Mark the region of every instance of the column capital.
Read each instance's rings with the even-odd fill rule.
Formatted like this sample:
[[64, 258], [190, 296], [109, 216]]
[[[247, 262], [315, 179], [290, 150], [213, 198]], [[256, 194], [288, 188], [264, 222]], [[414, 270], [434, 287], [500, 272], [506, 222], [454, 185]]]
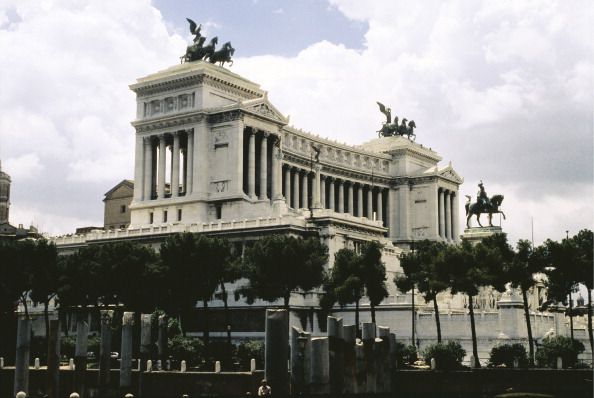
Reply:
[[268, 138], [271, 134], [270, 132], [263, 130], [262, 129], [262, 134], [264, 138]]
[[324, 180], [328, 177], [324, 174], [321, 174], [320, 172], [320, 177], [323, 181]]

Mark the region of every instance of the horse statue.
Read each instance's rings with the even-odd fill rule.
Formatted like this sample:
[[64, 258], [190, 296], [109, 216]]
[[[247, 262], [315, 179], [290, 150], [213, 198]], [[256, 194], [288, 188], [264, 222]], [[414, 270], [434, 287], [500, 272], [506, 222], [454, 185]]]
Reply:
[[416, 135], [414, 133], [414, 128], [416, 128], [416, 124], [415, 124], [414, 120], [412, 120], [408, 122], [408, 126], [405, 134], [407, 135], [408, 139], [410, 139], [412, 135], [414, 141], [416, 139]]
[[233, 56], [235, 49], [232, 47], [230, 42], [226, 42], [220, 50], [216, 51], [209, 56], [208, 59], [209, 62], [214, 64], [220, 61], [220, 66], [223, 66], [225, 62], [229, 63], [231, 67], [234, 61], [230, 58]]
[[504, 198], [503, 195], [498, 194], [491, 197], [488, 203], [484, 204], [477, 202], [471, 204], [471, 197], [467, 195], [466, 196], [468, 200], [465, 206], [466, 213], [467, 219], [467, 227], [470, 228], [470, 219], [472, 215], [476, 215], [477, 221], [480, 227], [483, 227], [480, 221], [480, 214], [488, 213], [489, 226], [493, 227], [492, 222], [492, 214], [498, 213], [502, 214], [504, 219], [506, 219], [505, 215], [499, 208]]
[[212, 55], [215, 51], [215, 47], [218, 42], [218, 37], [213, 37], [210, 41], [208, 45], [202, 46], [203, 40], [200, 40], [196, 43], [192, 45], [187, 47], [186, 55], [183, 57], [183, 61], [190, 62], [199, 60], [206, 59]]

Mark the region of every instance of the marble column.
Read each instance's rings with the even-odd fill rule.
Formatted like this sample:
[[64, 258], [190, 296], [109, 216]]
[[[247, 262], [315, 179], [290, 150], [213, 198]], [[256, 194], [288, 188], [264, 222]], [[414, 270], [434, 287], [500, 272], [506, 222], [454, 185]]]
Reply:
[[326, 176], [324, 175], [320, 175], [320, 200], [321, 208], [325, 209], [326, 207]]
[[344, 213], [344, 180], [340, 180], [339, 184], [338, 199], [338, 212], [343, 213]]
[[180, 159], [180, 148], [179, 133], [174, 133], [173, 137], [172, 158], [171, 186], [171, 192], [173, 198], [179, 196], [179, 181]]
[[346, 211], [352, 215], [354, 215], [354, 200], [353, 183], [351, 182], [348, 187], [347, 204], [348, 210]]
[[186, 175], [185, 180], [186, 186], [184, 186], [184, 191], [186, 195], [190, 194], [193, 189], [193, 174], [194, 152], [194, 145], [193, 147], [194, 139], [194, 134], [193, 130], [187, 130], [187, 138], [186, 161]]
[[272, 150], [272, 162], [271, 179], [272, 177], [271, 192], [272, 200], [284, 200], [281, 187], [282, 183], [282, 156], [277, 145], [273, 145]]
[[410, 189], [407, 183], [399, 186], [398, 194], [399, 210], [399, 238], [407, 240], [410, 239], [410, 228], [409, 211]]
[[316, 209], [322, 208], [322, 206], [320, 198], [320, 182], [321, 180], [320, 176], [321, 166], [317, 165], [314, 168], [314, 178], [312, 184], [312, 208], [318, 208]]
[[368, 186], [367, 195], [367, 218], [370, 220], [374, 219], [373, 218], [373, 188], [372, 186]]
[[292, 201], [292, 206], [295, 210], [299, 208], [299, 195], [300, 189], [299, 184], [300, 186], [299, 177], [299, 169], [295, 168], [294, 167], [292, 171], [293, 175], [293, 179], [292, 186], [293, 190]]
[[363, 217], [363, 185], [359, 183], [357, 186], [357, 197], [358, 201], [357, 206], [357, 216], [359, 217]]
[[134, 189], [134, 201], [140, 201], [143, 199], [144, 191], [144, 168], [145, 162], [144, 158], [145, 154], [145, 144], [143, 138], [138, 132], [135, 136], [135, 161], [134, 182], [135, 180]]
[[439, 235], [440, 237], [445, 238], [445, 232], [444, 234], [445, 226], [444, 204], [444, 194], [443, 189], [439, 188], [438, 193], [438, 209]]
[[335, 192], [335, 178], [331, 177], [329, 177], [330, 181], [329, 188], [329, 209], [336, 211]]
[[454, 241], [458, 241], [459, 237], [459, 208], [458, 193], [453, 191], [452, 196], [452, 234], [452, 238]]
[[248, 132], [248, 195], [250, 199], [256, 199], [255, 186], [255, 135], [254, 131], [250, 129]]
[[309, 208], [308, 203], [308, 198], [309, 194], [308, 189], [308, 172], [304, 172], [302, 176], [301, 191], [301, 208]]
[[377, 219], [383, 223], [383, 189], [379, 187], [377, 195], [377, 201], [376, 205], [377, 209]]
[[166, 166], [166, 144], [165, 135], [161, 134], [159, 137], [159, 158], [158, 179], [158, 183], [157, 194], [159, 199], [163, 199], [165, 195], [165, 188]]
[[150, 200], [152, 192], [152, 166], [153, 160], [152, 158], [153, 154], [152, 141], [152, 137], [144, 137], [144, 152], [145, 150], [144, 159], [144, 187], [143, 200]]
[[444, 195], [445, 201], [444, 200], [445, 226], [445, 239], [450, 241], [451, 237], [451, 213], [450, 192], [446, 191]]
[[261, 144], [260, 149], [260, 185], [259, 200], [268, 200], [267, 193], [267, 167], [268, 139], [269, 133], [264, 132], [262, 136]]
[[291, 170], [289, 166], [286, 166], [284, 173], [285, 174], [284, 187], [284, 191], [285, 199], [287, 206], [291, 207]]

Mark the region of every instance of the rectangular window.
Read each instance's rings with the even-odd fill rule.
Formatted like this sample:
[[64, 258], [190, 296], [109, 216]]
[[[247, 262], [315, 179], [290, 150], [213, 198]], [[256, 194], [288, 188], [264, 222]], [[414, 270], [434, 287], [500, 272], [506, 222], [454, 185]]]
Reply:
[[125, 213], [126, 211], [126, 205], [121, 205], [120, 210], [121, 213]]
[[165, 211], [163, 211], [163, 221], [164, 223], [167, 222], [167, 214], [168, 216], [167, 212], [168, 213], [165, 209]]
[[153, 224], [154, 220], [154, 214], [155, 213], [151, 212], [149, 214], [149, 224]]
[[222, 219], [222, 205], [220, 204], [218, 204], [214, 207], [216, 207], [216, 218], [218, 219]]
[[182, 209], [178, 209], [177, 217], [177, 221], [181, 221], [182, 219]]

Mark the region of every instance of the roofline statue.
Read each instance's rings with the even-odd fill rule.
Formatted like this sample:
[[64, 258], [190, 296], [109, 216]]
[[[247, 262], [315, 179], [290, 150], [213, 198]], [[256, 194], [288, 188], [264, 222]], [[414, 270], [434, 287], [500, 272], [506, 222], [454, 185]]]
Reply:
[[226, 42], [221, 49], [217, 51], [215, 48], [218, 43], [218, 37], [213, 37], [205, 47], [204, 44], [207, 38], [201, 35], [201, 29], [202, 25], [197, 25], [191, 18], [186, 18], [190, 26], [190, 33], [194, 35], [193, 44], [187, 47], [186, 53], [180, 58], [182, 62], [192, 62], [202, 60], [207, 61], [214, 64], [218, 62], [221, 67], [227, 62], [231, 66], [233, 63], [232, 57], [235, 51], [230, 42]]
[[465, 205], [467, 220], [467, 228], [470, 228], [470, 220], [473, 215], [476, 215], [477, 221], [480, 227], [483, 227], [480, 221], [480, 214], [487, 213], [488, 215], [489, 226], [492, 227], [492, 214], [500, 213], [506, 220], [505, 214], [499, 208], [505, 196], [499, 194], [493, 195], [490, 199], [487, 195], [482, 180], [478, 184], [479, 189], [476, 202], [471, 203], [471, 196], [466, 194], [467, 202]]
[[415, 139], [414, 128], [417, 128], [415, 123], [412, 119], [407, 125], [407, 119], [403, 118], [400, 125], [398, 125], [399, 118], [396, 116], [394, 116], [393, 122], [391, 116], [391, 108], [387, 107], [381, 103], [376, 101], [378, 105], [380, 110], [386, 117], [386, 122], [382, 123], [381, 129], [377, 131], [379, 137], [388, 137], [397, 135], [404, 136], [406, 135], [408, 139]]

